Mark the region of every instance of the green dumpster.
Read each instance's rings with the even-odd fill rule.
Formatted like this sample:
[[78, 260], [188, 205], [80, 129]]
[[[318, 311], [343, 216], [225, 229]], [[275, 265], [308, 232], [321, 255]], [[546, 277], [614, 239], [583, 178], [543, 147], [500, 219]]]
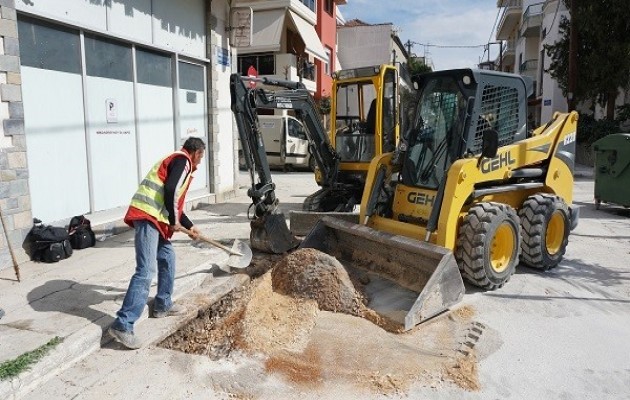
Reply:
[[593, 147], [595, 154], [595, 197], [596, 207], [598, 210], [601, 202], [613, 203], [626, 207], [630, 207], [630, 134], [616, 133], [618, 134], [611, 134], [600, 139], [594, 143]]

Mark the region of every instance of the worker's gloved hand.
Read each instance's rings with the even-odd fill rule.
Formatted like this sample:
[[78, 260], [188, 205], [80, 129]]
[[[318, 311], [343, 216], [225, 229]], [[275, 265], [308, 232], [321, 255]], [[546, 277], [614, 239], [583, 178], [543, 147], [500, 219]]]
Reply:
[[196, 227], [194, 226], [187, 231], [189, 232], [188, 235], [191, 239], [196, 240], [199, 238], [200, 233]]
[[176, 232], [180, 231], [182, 227], [181, 224], [177, 223], [173, 225], [170, 225], [170, 229], [174, 232]]

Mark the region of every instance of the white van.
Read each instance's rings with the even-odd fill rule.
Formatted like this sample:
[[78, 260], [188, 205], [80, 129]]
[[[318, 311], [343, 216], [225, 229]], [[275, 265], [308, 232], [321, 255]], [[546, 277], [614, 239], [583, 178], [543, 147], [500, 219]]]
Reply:
[[[290, 116], [281, 116], [262, 115], [258, 116], [268, 162], [271, 167], [293, 167], [314, 170], [315, 164], [315, 160], [311, 156], [308, 147], [308, 142], [303, 124], [297, 118]], [[244, 161], [240, 160], [241, 169], [244, 167]]]

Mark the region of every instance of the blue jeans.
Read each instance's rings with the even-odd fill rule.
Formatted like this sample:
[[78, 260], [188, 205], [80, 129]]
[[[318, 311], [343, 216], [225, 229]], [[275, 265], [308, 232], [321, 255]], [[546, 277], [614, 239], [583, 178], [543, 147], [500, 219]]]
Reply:
[[143, 220], [134, 221], [135, 236], [136, 270], [130, 281], [121, 309], [117, 313], [117, 317], [112, 326], [115, 330], [133, 332], [133, 325], [140, 317], [148, 299], [150, 287], [157, 268], [157, 294], [154, 300], [154, 311], [167, 311], [173, 306], [172, 297], [175, 274], [175, 263], [176, 259], [174, 250], [170, 241], [163, 238], [156, 227], [151, 222]]

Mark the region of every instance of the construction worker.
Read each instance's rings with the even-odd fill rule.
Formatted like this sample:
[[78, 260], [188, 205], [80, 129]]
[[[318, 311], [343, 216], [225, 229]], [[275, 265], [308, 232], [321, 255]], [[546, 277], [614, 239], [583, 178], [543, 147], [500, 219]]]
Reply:
[[185, 197], [191, 182], [193, 174], [203, 157], [206, 146], [200, 138], [190, 137], [185, 142], [181, 150], [173, 153], [156, 163], [141, 183], [133, 197], [124, 220], [129, 225], [135, 229], [136, 270], [130, 281], [122, 306], [117, 313], [117, 318], [107, 330], [112, 337], [129, 349], [138, 349], [142, 344], [134, 334], [133, 325], [139, 318], [147, 302], [151, 283], [157, 268], [157, 293], [154, 300], [152, 316], [158, 318], [186, 313], [185, 307], [173, 303], [171, 296], [173, 291], [175, 272], [175, 254], [170, 239], [175, 232], [180, 231], [184, 226], [192, 239], [197, 239], [199, 232], [183, 211]]

